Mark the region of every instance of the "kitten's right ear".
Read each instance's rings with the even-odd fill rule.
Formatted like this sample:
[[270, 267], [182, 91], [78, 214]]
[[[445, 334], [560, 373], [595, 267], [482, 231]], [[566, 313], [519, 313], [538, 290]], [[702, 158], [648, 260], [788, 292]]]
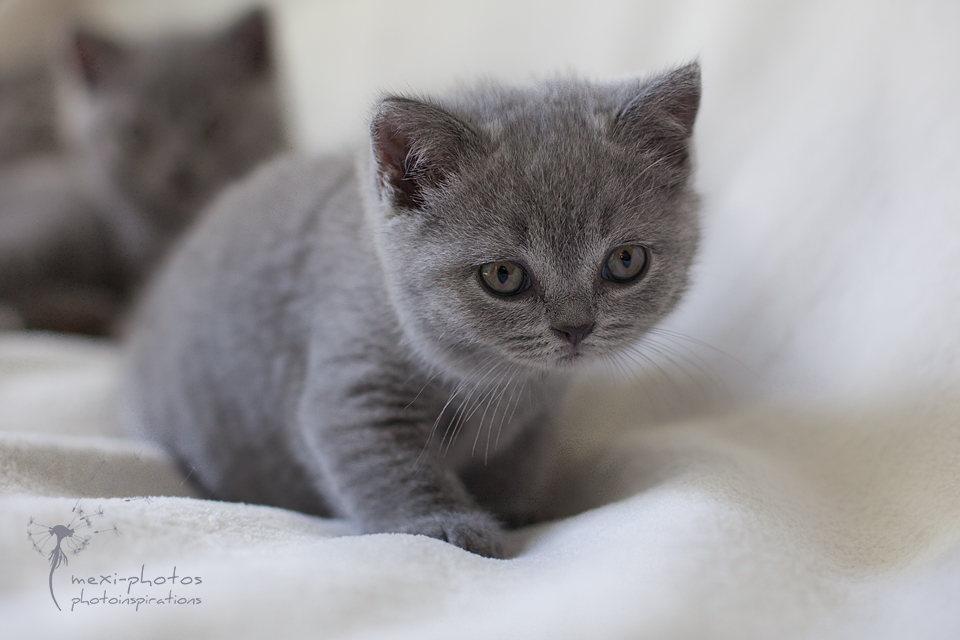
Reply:
[[412, 210], [422, 209], [425, 203], [425, 192], [443, 185], [468, 159], [478, 157], [483, 147], [481, 136], [455, 117], [437, 106], [401, 97], [389, 97], [380, 103], [371, 124], [371, 141], [382, 194], [390, 199], [394, 206]]
[[266, 10], [259, 8], [252, 11], [240, 19], [227, 30], [225, 35], [224, 40], [232, 55], [246, 70], [255, 73], [264, 73], [270, 70], [272, 65], [271, 55], [269, 22]]
[[95, 87], [101, 84], [108, 75], [123, 62], [126, 54], [123, 48], [116, 44], [100, 37], [78, 29], [72, 35], [72, 47], [75, 58], [83, 79], [89, 87]]
[[701, 75], [699, 62], [694, 62], [654, 78], [643, 85], [638, 94], [627, 103], [616, 116], [612, 129], [614, 138], [641, 151], [661, 154], [670, 164], [681, 165], [686, 164], [689, 144], [701, 98]]

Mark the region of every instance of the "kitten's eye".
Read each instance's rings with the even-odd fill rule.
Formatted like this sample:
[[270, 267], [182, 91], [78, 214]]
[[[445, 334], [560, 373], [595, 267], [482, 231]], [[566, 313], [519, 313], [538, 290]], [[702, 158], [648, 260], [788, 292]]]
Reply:
[[638, 245], [623, 245], [614, 249], [609, 255], [602, 269], [602, 276], [606, 279], [619, 283], [624, 283], [634, 280], [642, 274], [648, 261], [646, 248]]
[[507, 296], [516, 294], [529, 287], [529, 279], [523, 267], [513, 262], [507, 261], [499, 261], [485, 264], [480, 267], [480, 276], [485, 286], [492, 292], [498, 295]]

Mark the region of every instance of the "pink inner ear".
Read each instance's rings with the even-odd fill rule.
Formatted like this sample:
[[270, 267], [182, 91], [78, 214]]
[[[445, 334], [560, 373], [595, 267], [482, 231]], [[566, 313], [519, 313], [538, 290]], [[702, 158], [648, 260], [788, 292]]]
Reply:
[[95, 36], [79, 31], [74, 34], [74, 48], [81, 72], [88, 85], [95, 86], [103, 81], [104, 77], [120, 62], [123, 56], [123, 52], [117, 45]]
[[382, 120], [375, 125], [373, 133], [373, 140], [379, 163], [384, 167], [397, 167], [404, 169], [407, 156], [410, 150], [410, 143], [408, 138], [400, 133], [400, 131], [385, 120]]
[[382, 181], [394, 191], [396, 204], [413, 209], [419, 208], [422, 204], [419, 184], [415, 177], [408, 174], [408, 162], [412, 146], [411, 140], [398, 129], [387, 117], [374, 124], [372, 135], [374, 148]]

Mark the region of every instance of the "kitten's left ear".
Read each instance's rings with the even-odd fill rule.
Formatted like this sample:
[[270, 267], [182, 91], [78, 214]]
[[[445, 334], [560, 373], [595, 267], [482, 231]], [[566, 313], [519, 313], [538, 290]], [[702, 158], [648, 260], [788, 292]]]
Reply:
[[379, 104], [371, 125], [371, 141], [382, 191], [392, 202], [394, 206], [410, 210], [421, 210], [425, 203], [425, 192], [441, 185], [462, 166], [465, 161], [480, 154], [483, 147], [482, 136], [454, 116], [441, 108], [427, 103], [400, 97], [389, 97]]
[[612, 135], [617, 141], [634, 147], [641, 151], [661, 154], [673, 164], [680, 165], [686, 162], [688, 155], [688, 148], [700, 102], [701, 90], [701, 76], [699, 62], [694, 62], [654, 78], [643, 85], [639, 93], [626, 104], [617, 115], [612, 126]]
[[230, 55], [245, 69], [254, 73], [263, 73], [269, 71], [272, 65], [272, 59], [270, 45], [269, 22], [265, 9], [256, 9], [239, 20], [227, 30], [222, 40], [224, 44], [229, 50]]

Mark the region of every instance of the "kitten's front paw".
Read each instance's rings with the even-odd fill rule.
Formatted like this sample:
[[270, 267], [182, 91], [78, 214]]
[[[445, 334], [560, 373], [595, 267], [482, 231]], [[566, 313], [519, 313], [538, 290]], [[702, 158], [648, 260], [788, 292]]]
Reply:
[[481, 512], [440, 512], [413, 519], [397, 529], [397, 532], [424, 535], [445, 541], [473, 553], [489, 558], [503, 558], [502, 533], [500, 526], [491, 515]]

